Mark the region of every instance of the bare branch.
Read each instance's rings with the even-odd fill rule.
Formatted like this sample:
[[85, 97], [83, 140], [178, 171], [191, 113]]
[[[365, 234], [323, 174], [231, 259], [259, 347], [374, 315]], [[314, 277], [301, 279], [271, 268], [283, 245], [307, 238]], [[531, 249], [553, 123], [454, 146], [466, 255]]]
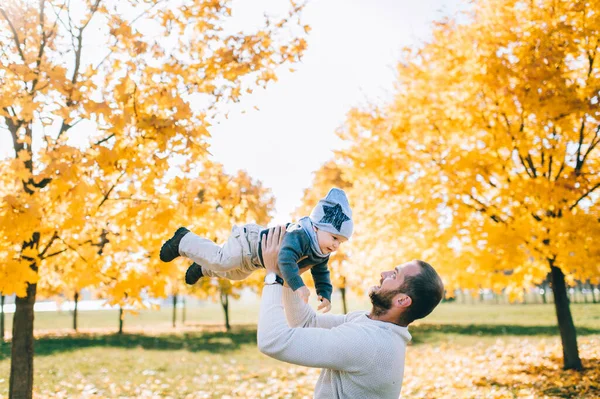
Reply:
[[579, 139], [577, 151], [577, 159], [575, 169], [576, 174], [580, 174], [582, 165], [581, 158], [581, 153], [584, 140], [585, 120], [585, 116], [583, 116], [580, 129], [579, 132]]
[[[518, 157], [521, 163], [529, 177], [533, 178], [535, 177], [529, 169], [527, 164], [525, 163], [525, 159], [522, 155], [517, 145], [516, 137], [512, 134], [511, 129], [511, 124], [508, 117], [505, 113], [501, 113], [502, 117], [503, 116], [506, 127], [507, 132], [511, 138], [513, 143], [513, 150], [517, 150]], [[522, 121], [519, 128], [519, 133], [523, 132], [524, 128], [524, 124]]]
[[98, 10], [101, 0], [96, 0], [95, 4], [91, 7], [91, 11], [90, 16], [80, 29], [80, 32], [84, 30], [88, 25], [92, 19], [97, 10]]
[[556, 182], [559, 179], [563, 171], [566, 164], [566, 163], [563, 159], [563, 162], [562, 162], [558, 172], [556, 175], [555, 180]]
[[83, 261], [87, 263], [88, 261], [80, 254], [79, 253], [76, 248], [75, 248], [66, 242], [59, 236], [58, 239], [66, 246], [71, 250], [75, 252]]
[[67, 251], [69, 249], [64, 249], [59, 251], [49, 254], [43, 259], [47, 259], [58, 255]]
[[534, 178], [538, 177], [537, 176], [537, 172], [535, 167], [530, 153], [529, 152], [527, 156], [525, 159], [527, 162], [532, 173]]
[[[13, 146], [15, 153], [15, 157], [17, 156], [22, 146], [18, 141], [18, 131], [23, 123], [20, 121], [16, 123], [9, 117], [5, 117], [4, 119], [12, 138], [13, 142]], [[4, 107], [4, 111], [11, 115], [9, 108]], [[12, 112], [14, 115], [14, 110]]]
[[0, 8], [0, 12], [8, 23], [10, 27], [13, 34], [13, 39], [16, 45], [18, 51], [22, 60], [25, 64], [27, 63], [23, 52], [21, 48], [21, 44], [19, 39], [18, 34], [14, 26], [10, 20], [4, 8]]
[[58, 239], [58, 235], [56, 230], [46, 246], [43, 250], [39, 255], [39, 257], [40, 259], [44, 259], [44, 256], [56, 239]]
[[42, 59], [48, 37], [47, 37], [44, 25], [45, 19], [45, 0], [40, 0], [40, 11], [39, 22], [41, 33], [42, 38], [40, 44], [36, 61], [36, 73], [37, 77], [33, 80], [30, 92], [32, 95], [34, 92], [38, 82], [39, 72], [39, 68], [42, 62]]
[[113, 185], [108, 191], [105, 195], [101, 202], [98, 206], [98, 209], [105, 203], [111, 193], [117, 185], [118, 184], [120, 179], [124, 176], [126, 172], [124, 170], [119, 177], [117, 179]]
[[574, 204], [569, 207], [570, 210], [573, 210], [579, 203], [581, 201], [585, 198], [587, 197], [598, 188], [600, 187], [600, 183], [598, 183], [594, 186], [579, 198]]
[[583, 167], [588, 156], [600, 142], [600, 136], [599, 138], [600, 128], [600, 124], [596, 129], [594, 137], [591, 141], [589, 146], [585, 153], [581, 162], [581, 166]]
[[95, 143], [95, 145], [99, 145], [109, 140], [115, 136], [114, 132], [113, 134], [112, 134], [108, 136], [103, 139], [102, 139]]

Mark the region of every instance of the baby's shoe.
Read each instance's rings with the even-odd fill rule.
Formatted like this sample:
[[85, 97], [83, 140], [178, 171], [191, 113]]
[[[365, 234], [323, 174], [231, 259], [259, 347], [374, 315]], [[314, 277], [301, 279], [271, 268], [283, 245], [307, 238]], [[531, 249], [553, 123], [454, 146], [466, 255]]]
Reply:
[[163, 244], [160, 251], [160, 260], [164, 262], [170, 262], [179, 256], [179, 246], [181, 239], [190, 231], [184, 227], [180, 227], [174, 234], [174, 235]]
[[186, 272], [185, 279], [186, 284], [191, 285], [195, 284], [199, 279], [203, 277], [202, 269], [201, 266], [194, 262], [188, 268]]

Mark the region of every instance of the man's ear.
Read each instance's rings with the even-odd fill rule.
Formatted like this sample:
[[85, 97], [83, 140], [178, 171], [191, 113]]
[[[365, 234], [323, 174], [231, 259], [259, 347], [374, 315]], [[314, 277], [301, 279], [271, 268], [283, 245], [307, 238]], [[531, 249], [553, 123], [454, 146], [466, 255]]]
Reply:
[[412, 298], [409, 296], [405, 294], [398, 294], [394, 299], [393, 303], [397, 306], [402, 308], [406, 308], [410, 306], [412, 303]]

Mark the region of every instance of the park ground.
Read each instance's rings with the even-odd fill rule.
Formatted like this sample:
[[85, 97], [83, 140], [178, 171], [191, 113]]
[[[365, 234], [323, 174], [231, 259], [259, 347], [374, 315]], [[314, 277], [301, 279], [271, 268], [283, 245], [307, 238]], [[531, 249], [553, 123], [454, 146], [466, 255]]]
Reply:
[[[118, 312], [111, 310], [79, 313], [79, 333], [69, 329], [72, 316], [70, 312], [36, 313], [36, 344], [34, 398], [311, 398], [319, 370], [285, 364], [262, 355], [256, 348], [256, 323], [258, 312], [256, 304], [233, 302], [231, 306], [232, 331], [224, 331], [220, 305], [187, 307], [185, 324], [172, 329], [172, 308], [125, 315], [123, 334], [117, 334]], [[582, 372], [562, 371], [562, 352], [552, 304], [511, 305], [442, 303], [427, 320], [410, 328], [413, 338], [407, 353], [402, 398], [600, 398], [600, 304], [572, 304], [571, 308], [578, 331], [579, 351], [586, 369]], [[0, 352], [0, 397], [7, 397], [10, 365], [10, 345], [5, 343]], [[365, 303], [351, 302], [350, 310], [362, 308]], [[10, 331], [10, 316], [6, 325]]]

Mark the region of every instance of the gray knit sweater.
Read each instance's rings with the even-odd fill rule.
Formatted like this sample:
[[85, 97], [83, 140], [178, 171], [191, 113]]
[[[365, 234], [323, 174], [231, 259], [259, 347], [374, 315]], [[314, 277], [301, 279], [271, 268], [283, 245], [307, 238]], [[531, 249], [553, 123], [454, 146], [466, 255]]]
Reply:
[[314, 397], [318, 399], [345, 398], [399, 398], [403, 377], [406, 346], [412, 337], [407, 328], [368, 318], [366, 312], [353, 312], [346, 315], [317, 315], [313, 309], [302, 301], [291, 289], [277, 284], [264, 286], [262, 294], [258, 330], [258, 346], [261, 352], [276, 359], [294, 364], [323, 369], [316, 385]]

